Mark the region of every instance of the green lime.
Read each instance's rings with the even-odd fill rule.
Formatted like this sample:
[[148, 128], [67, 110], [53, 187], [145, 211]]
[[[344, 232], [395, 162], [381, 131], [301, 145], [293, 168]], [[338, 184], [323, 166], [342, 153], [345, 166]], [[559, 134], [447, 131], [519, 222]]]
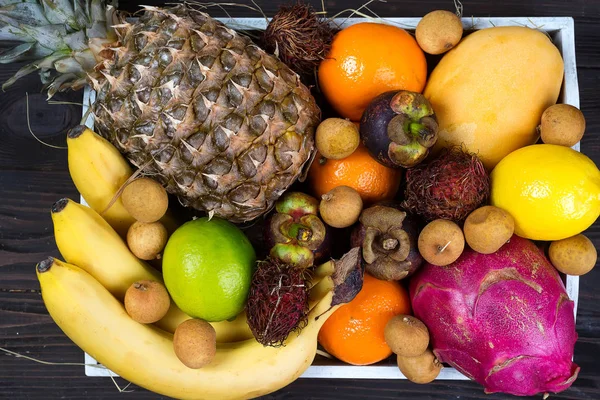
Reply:
[[217, 218], [200, 218], [184, 224], [172, 234], [165, 247], [162, 266], [165, 284], [175, 304], [188, 315], [208, 321], [220, 321], [230, 319], [242, 312], [246, 302], [255, 265], [256, 257], [253, 247], [242, 231], [233, 224], [225, 220]]

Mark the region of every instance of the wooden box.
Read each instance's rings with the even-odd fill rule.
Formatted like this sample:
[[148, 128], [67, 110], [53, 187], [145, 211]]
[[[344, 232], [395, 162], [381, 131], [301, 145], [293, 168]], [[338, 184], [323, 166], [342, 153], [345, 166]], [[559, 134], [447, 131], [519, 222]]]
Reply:
[[[574, 22], [571, 17], [553, 17], [535, 18], [520, 17], [516, 18], [462, 18], [463, 26], [466, 32], [497, 26], [509, 26], [520, 25], [538, 29], [548, 33], [560, 51], [564, 61], [564, 78], [559, 103], [565, 103], [579, 107], [579, 90], [578, 86], [575, 51]], [[405, 379], [392, 358], [383, 361], [377, 364], [366, 366], [352, 366], [336, 360], [331, 360], [321, 356], [317, 356], [313, 364], [300, 378], [308, 378], [371, 379]], [[252, 29], [264, 29], [267, 21], [263, 18], [239, 18], [235, 19], [221, 18], [221, 21], [235, 28]], [[90, 376], [118, 376], [98, 363], [89, 355], [85, 353], [85, 375]], [[579, 277], [573, 276], [564, 277], [567, 292], [569, 296], [575, 303], [574, 311], [576, 316], [577, 309], [579, 286]], [[410, 31], [414, 30], [420, 18], [387, 18], [385, 21]], [[443, 368], [437, 380], [469, 380], [453, 368]], [[84, 105], [83, 112], [84, 117], [95, 97], [94, 91], [87, 87], [84, 93]], [[366, 18], [340, 18], [334, 21], [342, 27], [366, 21]], [[88, 116], [85, 124], [93, 129], [93, 118]], [[573, 148], [579, 152], [580, 147], [578, 142]]]

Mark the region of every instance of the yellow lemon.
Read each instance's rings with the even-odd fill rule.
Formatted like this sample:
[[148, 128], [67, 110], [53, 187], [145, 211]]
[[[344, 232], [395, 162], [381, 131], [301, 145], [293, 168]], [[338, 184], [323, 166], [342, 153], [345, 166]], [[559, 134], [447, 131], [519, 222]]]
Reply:
[[520, 236], [534, 240], [559, 240], [579, 234], [593, 224], [600, 212], [600, 172], [592, 160], [586, 156], [568, 147], [548, 144], [537, 144], [518, 149], [501, 160], [491, 173], [491, 204], [509, 212], [515, 220], [515, 233]]

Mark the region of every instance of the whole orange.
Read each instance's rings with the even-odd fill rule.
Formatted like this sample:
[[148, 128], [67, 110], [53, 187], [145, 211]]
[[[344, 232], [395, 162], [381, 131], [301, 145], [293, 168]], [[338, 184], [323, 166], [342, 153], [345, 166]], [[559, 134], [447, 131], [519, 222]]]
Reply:
[[369, 365], [380, 361], [390, 356], [392, 352], [385, 340], [384, 335], [385, 326], [391, 318], [399, 314], [410, 314], [411, 310], [408, 292], [398, 281], [388, 281], [378, 280], [365, 272], [362, 289], [352, 301], [342, 306], [331, 315], [321, 328], [318, 337], [318, 341], [328, 353], [347, 363], [355, 365]]
[[384, 92], [394, 90], [405, 90], [420, 92], [425, 88], [427, 73], [427, 64], [424, 54], [413, 37], [404, 29], [386, 24], [365, 22], [349, 26], [337, 33], [332, 42], [331, 49], [326, 58], [321, 62], [318, 72], [319, 86], [328, 101], [340, 115], [353, 121], [360, 121], [363, 112], [372, 99]]
[[308, 180], [314, 195], [318, 198], [336, 187], [345, 185], [354, 188], [360, 194], [364, 204], [371, 204], [378, 201], [392, 199], [398, 191], [402, 174], [400, 170], [387, 167], [381, 164], [372, 157], [361, 143], [358, 148], [348, 157], [338, 160], [326, 159], [318, 153], [310, 169], [308, 175]]

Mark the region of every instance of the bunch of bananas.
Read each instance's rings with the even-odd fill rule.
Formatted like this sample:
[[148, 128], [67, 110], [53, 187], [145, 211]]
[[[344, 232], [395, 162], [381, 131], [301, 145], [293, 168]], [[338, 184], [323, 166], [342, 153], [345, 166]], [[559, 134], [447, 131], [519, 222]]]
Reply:
[[52, 215], [56, 243], [65, 262], [50, 258], [39, 263], [36, 268], [44, 302], [51, 316], [57, 324], [78, 346], [112, 371], [140, 386], [163, 395], [186, 399], [243, 399], [256, 397], [278, 390], [298, 378], [311, 364], [316, 355], [318, 330], [337, 306], [332, 307], [334, 262], [328, 262], [317, 268], [312, 279], [310, 297], [311, 309], [306, 326], [299, 335], [291, 335], [282, 348], [264, 347], [253, 338], [243, 314], [233, 321], [212, 323], [217, 333], [217, 353], [210, 365], [198, 370], [188, 368], [179, 361], [173, 350], [173, 332], [180, 323], [190, 318], [173, 304], [165, 317], [153, 325], [145, 325], [134, 321], [127, 313], [122, 303], [126, 290], [133, 282], [146, 279], [162, 281], [160, 273], [131, 253], [121, 236], [134, 221], [118, 199], [105, 211], [122, 184], [132, 175], [132, 170], [117, 150], [108, 142], [90, 130], [80, 128], [70, 133], [67, 140], [69, 167], [74, 183], [90, 207], [63, 198], [52, 206]]

